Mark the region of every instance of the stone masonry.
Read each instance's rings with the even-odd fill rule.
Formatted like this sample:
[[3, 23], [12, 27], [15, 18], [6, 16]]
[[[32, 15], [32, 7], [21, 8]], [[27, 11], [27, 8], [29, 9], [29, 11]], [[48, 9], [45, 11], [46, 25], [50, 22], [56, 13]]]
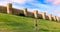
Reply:
[[52, 14], [48, 14], [49, 20], [52, 20]]
[[37, 18], [38, 18], [38, 10], [34, 10], [34, 17]]
[[9, 3], [7, 5], [7, 12], [8, 14], [12, 14], [12, 5], [13, 4]]
[[43, 12], [42, 15], [42, 17], [45, 21], [46, 17], [46, 12]]
[[5, 6], [0, 6], [0, 13], [5, 13], [10, 14], [19, 15], [24, 14], [25, 16], [38, 18], [40, 17], [42, 19], [43, 17], [44, 20], [48, 19], [49, 20], [60, 21], [60, 17], [54, 16], [53, 16], [50, 14], [46, 15], [46, 12], [41, 13], [43, 14], [38, 13], [38, 10], [34, 10], [34, 12], [31, 12], [27, 11], [27, 8], [21, 9], [19, 9], [13, 8], [11, 3], [8, 3], [6, 8]]
[[27, 12], [27, 8], [24, 8], [23, 11], [25, 16], [28, 16]]

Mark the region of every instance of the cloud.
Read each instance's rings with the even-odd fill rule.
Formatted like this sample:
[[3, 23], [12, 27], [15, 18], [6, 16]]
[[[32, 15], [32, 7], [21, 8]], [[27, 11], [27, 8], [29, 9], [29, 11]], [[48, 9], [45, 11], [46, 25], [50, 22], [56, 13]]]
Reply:
[[54, 0], [53, 4], [56, 5], [60, 3], [60, 0]]
[[11, 0], [11, 2], [13, 2], [21, 4], [26, 4], [28, 1], [28, 3], [33, 1], [35, 0]]
[[52, 5], [56, 5], [60, 4], [60, 0], [46, 0], [46, 2], [51, 2]]
[[[51, 7], [44, 4], [39, 3], [37, 0], [2, 0], [0, 1], [0, 5], [3, 5], [6, 6], [8, 2], [9, 3], [9, 2], [13, 4], [13, 7], [17, 8], [24, 7], [24, 6], [28, 8], [33, 7], [33, 9], [39, 9], [40, 10], [41, 9], [41, 10], [48, 10], [49, 9], [50, 10]], [[30, 5], [26, 5], [26, 3], [30, 4]], [[17, 4], [14, 4], [14, 3], [17, 3]], [[19, 5], [16, 5], [19, 4]], [[29, 6], [32, 5], [32, 6]], [[18, 7], [19, 6], [19, 7]]]
[[19, 3], [20, 4], [24, 4], [26, 0], [11, 0], [11, 2]]
[[59, 13], [60, 15], [60, 11], [58, 10], [54, 10], [52, 14], [52, 15], [57, 16], [59, 16], [60, 17]]
[[23, 3], [34, 1], [32, 0], [0, 0], [0, 3], [13, 3], [16, 2], [14, 3], [25, 4]]
[[[13, 3], [15, 3], [21, 5], [25, 5], [27, 3], [33, 2], [35, 0], [0, 0], [0, 5], [6, 6], [8, 2], [9, 3], [15, 4]], [[15, 5], [15, 6], [16, 6], [17, 5]]]
[[0, 0], [0, 5], [6, 6], [8, 4], [6, 3], [11, 3], [10, 0]]
[[[14, 8], [18, 8], [18, 9], [22, 8], [26, 8], [30, 9], [30, 11], [35, 9], [40, 11], [39, 14], [41, 11], [44, 12], [52, 14], [59, 14], [60, 12], [59, 11], [57, 12], [52, 12], [56, 9], [52, 6], [48, 6], [50, 5], [43, 4], [39, 2], [37, 1], [39, 0], [0, 0], [0, 5], [6, 6], [8, 2], [9, 3], [12, 3]], [[45, 0], [47, 4], [48, 3], [51, 3], [52, 5], [56, 5], [60, 3], [60, 0]], [[57, 9], [58, 9], [58, 8], [57, 7]]]
[[55, 10], [54, 13], [56, 14], [60, 14], [60, 11]]

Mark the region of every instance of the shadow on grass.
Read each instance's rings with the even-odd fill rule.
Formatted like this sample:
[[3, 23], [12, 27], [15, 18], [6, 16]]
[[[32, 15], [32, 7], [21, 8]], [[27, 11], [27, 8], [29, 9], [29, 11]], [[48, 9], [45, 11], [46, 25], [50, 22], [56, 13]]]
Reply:
[[25, 24], [26, 23], [22, 23], [11, 21], [9, 21], [5, 23], [9, 26], [24, 26]]
[[0, 26], [14, 26], [12, 27], [17, 26], [22, 26], [26, 25], [26, 23], [22, 23], [13, 21], [1, 21], [4, 23], [0, 23]]
[[50, 30], [42, 28], [38, 30], [41, 31], [49, 32]]

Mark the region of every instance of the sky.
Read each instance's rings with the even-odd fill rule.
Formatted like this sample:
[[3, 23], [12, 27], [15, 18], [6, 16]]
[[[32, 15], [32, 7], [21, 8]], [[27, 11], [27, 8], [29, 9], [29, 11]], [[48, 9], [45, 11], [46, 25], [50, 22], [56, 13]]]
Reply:
[[16, 8], [20, 9], [23, 8], [28, 8], [29, 11], [38, 10], [40, 14], [40, 12], [46, 12], [48, 14], [52, 14], [54, 16], [59, 16], [60, 18], [60, 0], [0, 0], [0, 5], [5, 6], [8, 4], [6, 3], [12, 3], [13, 7]]

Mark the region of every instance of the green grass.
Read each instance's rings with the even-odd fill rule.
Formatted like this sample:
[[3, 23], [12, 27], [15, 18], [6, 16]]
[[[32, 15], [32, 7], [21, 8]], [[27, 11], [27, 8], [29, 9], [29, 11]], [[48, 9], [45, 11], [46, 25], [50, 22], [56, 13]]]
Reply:
[[[0, 13], [0, 31], [3, 32], [35, 32], [34, 28], [35, 30], [34, 25], [34, 20], [36, 19], [27, 17], [12, 15]], [[60, 32], [60, 23], [58, 22], [46, 20], [40, 19], [38, 19], [38, 32]]]

